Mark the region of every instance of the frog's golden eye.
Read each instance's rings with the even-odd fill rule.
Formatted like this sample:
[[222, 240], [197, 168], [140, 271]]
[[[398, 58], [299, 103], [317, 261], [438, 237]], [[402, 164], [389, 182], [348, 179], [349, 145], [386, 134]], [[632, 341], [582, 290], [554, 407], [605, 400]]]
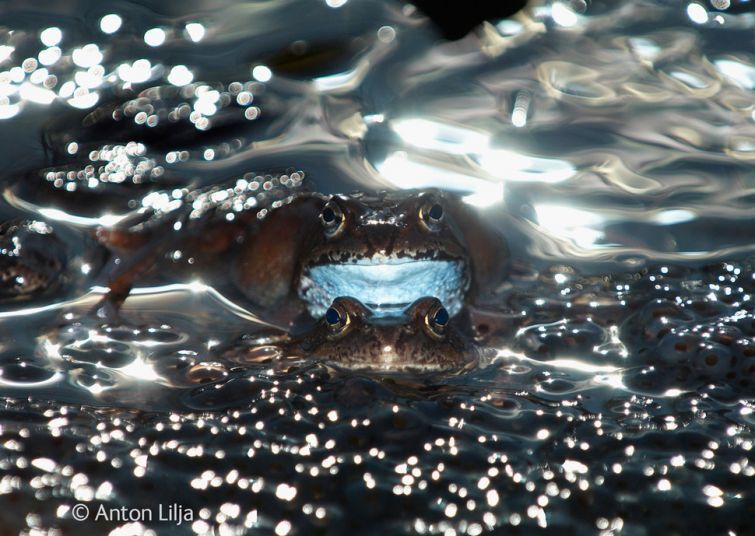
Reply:
[[339, 233], [342, 229], [345, 218], [341, 208], [333, 201], [329, 201], [320, 213], [320, 219], [325, 229], [326, 234], [332, 237]]
[[429, 230], [434, 231], [439, 229], [445, 215], [444, 207], [439, 203], [434, 201], [430, 201], [421, 206], [419, 213], [419, 218], [421, 223]]
[[325, 323], [333, 334], [340, 334], [349, 326], [350, 322], [349, 314], [336, 303], [334, 303], [326, 312], [324, 316]]
[[448, 312], [442, 305], [438, 304], [438, 306], [431, 309], [428, 312], [425, 316], [425, 325], [429, 333], [436, 338], [440, 338], [444, 337], [446, 327], [450, 319], [450, 316]]

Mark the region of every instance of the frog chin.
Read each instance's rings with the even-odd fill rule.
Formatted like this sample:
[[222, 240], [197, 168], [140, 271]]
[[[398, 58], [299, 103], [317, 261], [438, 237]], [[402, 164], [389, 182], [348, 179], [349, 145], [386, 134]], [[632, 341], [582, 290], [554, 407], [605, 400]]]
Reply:
[[329, 263], [310, 266], [302, 274], [299, 284], [298, 293], [307, 306], [309, 313], [316, 318], [322, 317], [335, 298], [342, 296], [354, 297], [371, 309], [376, 317], [391, 317], [400, 316], [405, 308], [419, 298], [433, 296], [438, 298], [452, 316], [459, 312], [463, 305], [463, 297], [469, 285], [464, 264], [461, 260], [437, 259], [396, 259], [390, 262], [366, 260], [350, 263]]

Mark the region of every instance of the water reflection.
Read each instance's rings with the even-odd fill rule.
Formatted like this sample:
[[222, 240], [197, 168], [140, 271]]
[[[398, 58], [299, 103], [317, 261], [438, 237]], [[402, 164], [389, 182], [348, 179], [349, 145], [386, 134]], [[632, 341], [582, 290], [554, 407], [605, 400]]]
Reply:
[[[630, 36], [613, 36], [600, 26], [605, 19], [585, 16], [581, 7], [561, 2], [534, 7], [516, 20], [500, 21], [502, 36], [534, 36], [543, 30], [531, 22], [553, 20], [558, 27], [575, 30], [587, 25], [607, 34], [588, 37], [572, 32], [571, 37], [596, 50], [595, 67], [581, 64], [581, 58], [555, 58], [556, 44], [568, 36], [556, 31], [549, 37], [554, 44], [526, 69], [512, 68], [504, 81], [495, 65], [485, 65], [478, 46], [488, 47], [489, 34], [469, 38], [454, 47], [439, 47], [433, 54], [447, 65], [441, 77], [451, 83], [425, 95], [424, 72], [412, 59], [418, 48], [432, 42], [420, 31], [415, 38], [396, 44], [398, 24], [382, 24], [372, 35], [373, 49], [355, 56], [350, 69], [313, 78], [317, 91], [351, 95], [371, 88], [370, 72], [394, 63], [406, 76], [390, 79], [391, 92], [407, 92], [402, 109], [421, 99], [415, 116], [383, 110], [363, 116], [368, 129], [347, 128], [350, 136], [360, 138], [370, 131], [370, 118], [389, 112], [387, 123], [402, 141], [381, 158], [367, 160], [386, 183], [403, 189], [432, 186], [451, 187], [473, 195], [468, 199], [482, 207], [502, 202], [504, 188], [486, 182], [550, 183], [573, 182], [577, 193], [583, 184], [593, 190], [590, 197], [600, 198], [589, 176], [595, 169], [611, 184], [648, 193], [667, 181], [649, 166], [650, 156], [641, 168], [629, 165], [628, 149], [616, 144], [592, 170], [586, 154], [553, 156], [547, 125], [563, 124], [580, 115], [562, 105], [582, 106], [582, 120], [590, 120], [592, 130], [610, 135], [612, 119], [595, 113], [625, 103], [642, 113], [639, 103], [674, 103], [652, 120], [658, 127], [639, 127], [634, 121], [630, 136], [644, 144], [649, 154], [658, 153], [658, 143], [668, 149], [678, 145], [677, 139], [696, 146], [702, 154], [720, 152], [696, 125], [675, 126], [675, 109], [691, 106], [699, 98], [733, 99], [732, 89], [711, 75], [706, 58], [693, 35], [673, 29]], [[106, 92], [166, 83], [182, 89], [191, 121], [198, 130], [209, 130], [215, 117], [228, 105], [225, 91], [195, 81], [199, 72], [191, 62], [168, 64], [157, 57], [108, 58], [122, 29], [122, 17], [114, 12], [99, 19], [100, 30], [108, 37], [101, 43], [76, 42], [76, 32], [57, 25], [42, 29], [38, 34], [39, 58], [17, 56], [17, 47], [5, 43], [0, 50], [6, 70], [0, 73], [1, 117], [9, 120], [23, 111], [26, 102], [50, 106], [61, 99], [73, 108], [94, 109]], [[185, 22], [179, 32], [159, 25], [146, 30], [143, 37], [154, 50], [173, 42], [204, 43], [208, 22]], [[745, 50], [733, 55], [719, 56], [711, 63], [725, 78], [743, 90], [752, 89], [751, 60]], [[247, 89], [250, 81], [229, 84], [229, 96], [245, 108], [244, 118], [256, 121], [262, 111], [253, 95], [266, 89], [262, 86]], [[739, 119], [741, 133], [729, 134], [724, 153], [743, 160], [751, 159], [751, 136], [746, 133], [753, 111]], [[136, 124], [155, 128], [164, 121], [163, 112], [151, 104], [130, 114]], [[462, 57], [476, 58], [470, 89], [455, 95], [454, 77], [465, 75], [464, 66], [455, 62]], [[273, 66], [250, 59], [247, 73], [257, 85], [273, 82]], [[687, 15], [700, 25], [707, 8], [694, 2], [687, 6]], [[520, 135], [495, 122], [505, 113], [511, 126], [525, 134], [529, 147], [518, 147]], [[452, 98], [475, 98], [465, 107], [449, 105]], [[183, 118], [183, 103], [177, 102], [167, 114]], [[746, 18], [727, 15], [726, 23], [741, 24]], [[599, 236], [577, 241], [582, 248], [595, 243]], [[204, 160], [216, 160], [214, 148], [203, 151]], [[630, 243], [612, 241], [604, 247], [633, 247]], [[545, 198], [565, 190], [545, 190], [540, 195]], [[480, 92], [492, 95], [492, 109]], [[698, 220], [706, 220], [706, 213], [695, 211]], [[407, 153], [409, 145], [420, 150], [419, 154]], [[538, 78], [541, 87], [531, 85], [532, 78]], [[324, 138], [326, 133], [313, 131], [315, 137]], [[581, 198], [583, 210], [592, 210]], [[477, 110], [473, 117], [463, 110]], [[69, 66], [57, 63], [64, 57]], [[648, 130], [643, 141], [640, 131]], [[689, 93], [688, 102], [680, 93]]]
[[[561, 532], [679, 532], [691, 527], [724, 533], [752, 533], [746, 508], [752, 492], [754, 334], [752, 166], [755, 144], [753, 17], [736, 2], [635, 3], [535, 2], [511, 20], [488, 22], [460, 41], [442, 43], [415, 7], [390, 2], [291, 1], [276, 3], [161, 4], [159, 14], [145, 5], [84, 3], [77, 19], [39, 11], [32, 22], [9, 10], [0, 27], [0, 122], [4, 217], [45, 221], [71, 245], [71, 263], [58, 292], [3, 301], [0, 313], [0, 465], [4, 523], [18, 532], [163, 531], [165, 525], [79, 522], [71, 518], [71, 503], [142, 506], [170, 498], [197, 509], [196, 533], [371, 531], [464, 534], [545, 528]], [[100, 264], [86, 255], [93, 229], [140, 228], [173, 219], [170, 233], [213, 219], [259, 218], [305, 188], [327, 193], [429, 187], [459, 191], [511, 244], [511, 267], [495, 301], [470, 312], [470, 337], [476, 337], [486, 365], [459, 375], [382, 375], [345, 371], [328, 362], [279, 363], [281, 328], [251, 312], [247, 302], [206, 278], [165, 282], [159, 273], [132, 292], [115, 321], [94, 314], [105, 291]], [[182, 259], [189, 250], [176, 246], [166, 254]]]
[[380, 176], [391, 184], [402, 189], [442, 188], [453, 191], [472, 192], [463, 198], [470, 204], [482, 207], [496, 204], [503, 199], [503, 185], [492, 183], [484, 178], [456, 171], [450, 165], [446, 168], [438, 167], [432, 159], [415, 156], [399, 151], [389, 156], [381, 163], [377, 165]]

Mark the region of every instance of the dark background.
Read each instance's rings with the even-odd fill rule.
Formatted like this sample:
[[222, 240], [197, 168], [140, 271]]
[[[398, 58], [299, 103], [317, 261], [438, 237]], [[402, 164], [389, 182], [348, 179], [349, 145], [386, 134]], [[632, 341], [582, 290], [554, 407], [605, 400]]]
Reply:
[[495, 20], [510, 16], [525, 6], [527, 0], [477, 1], [471, 0], [466, 2], [458, 3], [445, 2], [441, 0], [416, 0], [412, 2], [429, 17], [438, 27], [445, 38], [452, 40], [461, 38], [484, 20]]

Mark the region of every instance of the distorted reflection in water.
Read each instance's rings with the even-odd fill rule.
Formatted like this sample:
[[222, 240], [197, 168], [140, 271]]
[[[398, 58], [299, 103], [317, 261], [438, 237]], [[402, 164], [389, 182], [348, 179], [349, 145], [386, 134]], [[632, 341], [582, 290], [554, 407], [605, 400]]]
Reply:
[[[0, 235], [3, 290], [0, 307], [0, 496], [3, 524], [11, 532], [185, 532], [236, 534], [252, 529], [279, 534], [408, 532], [462, 534], [547, 528], [566, 533], [752, 532], [753, 410], [755, 403], [754, 229], [755, 137], [753, 13], [702, 2], [535, 2], [514, 18], [486, 23], [460, 41], [442, 42], [419, 12], [405, 4], [371, 1], [218, 2], [140, 4], [112, 1], [2, 7], [0, 26], [0, 155], [3, 172], [2, 222], [28, 220], [22, 239], [6, 225]], [[271, 329], [227, 286], [227, 273], [177, 268], [195, 262], [192, 252], [176, 248], [155, 273], [148, 273], [125, 303], [122, 323], [105, 322], [89, 313], [105, 291], [107, 255], [92, 237], [97, 226], [140, 225], [181, 213], [190, 224], [216, 212], [228, 220], [271, 209], [288, 193], [308, 189], [324, 193], [429, 187], [454, 190], [498, 228], [511, 247], [511, 273], [486, 327], [508, 335], [490, 349], [494, 363], [460, 375], [386, 375], [341, 370], [327, 363], [303, 361], [283, 369], [270, 363], [268, 349], [231, 360], [227, 351], [244, 335], [267, 337]], [[151, 508], [178, 503], [194, 517], [177, 528], [175, 520], [74, 519], [74, 505]], [[17, 290], [38, 285], [28, 300]]]

